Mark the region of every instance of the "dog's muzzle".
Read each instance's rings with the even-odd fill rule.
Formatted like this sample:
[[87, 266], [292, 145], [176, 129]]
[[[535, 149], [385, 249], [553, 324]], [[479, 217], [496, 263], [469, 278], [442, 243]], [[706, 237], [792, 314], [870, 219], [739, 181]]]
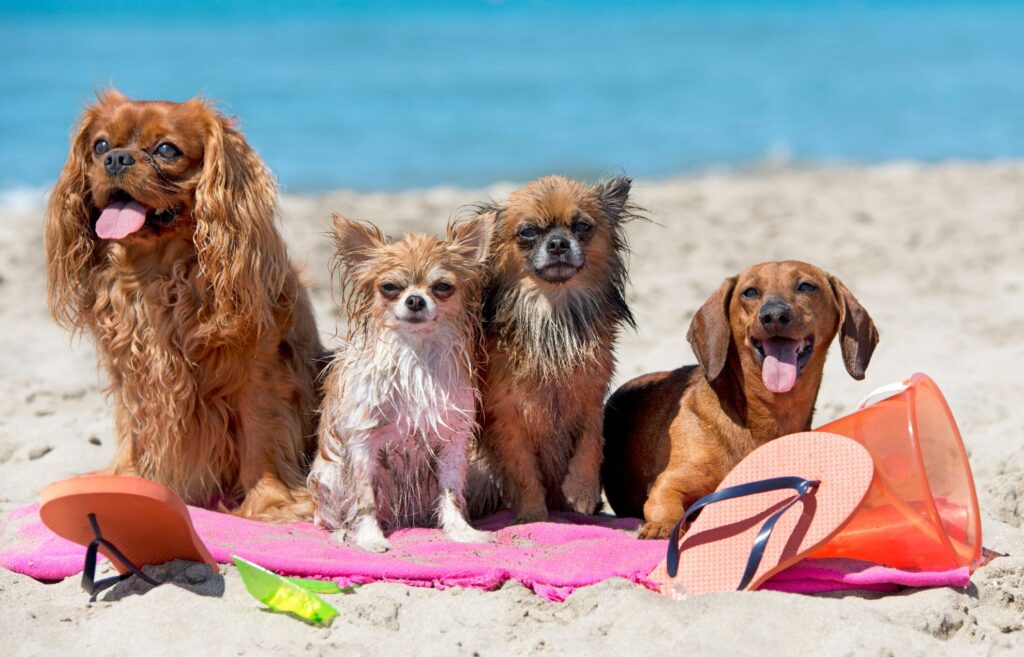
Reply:
[[561, 283], [569, 280], [581, 269], [584, 263], [582, 248], [578, 240], [570, 234], [560, 229], [554, 229], [543, 239], [535, 250], [532, 260], [534, 271], [544, 280], [555, 283]]

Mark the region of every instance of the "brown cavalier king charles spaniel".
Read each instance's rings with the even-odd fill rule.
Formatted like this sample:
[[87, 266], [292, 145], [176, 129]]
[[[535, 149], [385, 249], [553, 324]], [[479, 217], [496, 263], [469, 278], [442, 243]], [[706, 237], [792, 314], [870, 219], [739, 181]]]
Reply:
[[57, 322], [73, 330], [89, 330], [96, 342], [100, 361], [108, 372], [116, 411], [116, 455], [110, 473], [145, 477], [170, 486], [192, 504], [233, 508], [242, 516], [281, 521], [311, 517], [312, 507], [303, 483], [314, 444], [319, 400], [316, 385], [323, 355], [308, 297], [287, 257], [285, 245], [275, 225], [276, 187], [265, 166], [233, 123], [200, 98], [185, 102], [135, 101], [109, 90], [84, 112], [65, 167], [50, 198], [45, 234], [50, 309]]

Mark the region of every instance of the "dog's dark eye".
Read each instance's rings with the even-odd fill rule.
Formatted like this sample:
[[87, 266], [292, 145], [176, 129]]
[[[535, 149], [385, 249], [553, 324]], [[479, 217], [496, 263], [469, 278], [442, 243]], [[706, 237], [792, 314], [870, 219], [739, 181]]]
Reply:
[[155, 152], [162, 158], [168, 160], [172, 160], [178, 157], [182, 154], [178, 148], [169, 142], [165, 142], [158, 145]]
[[453, 285], [446, 282], [439, 282], [432, 285], [432, 290], [437, 294], [442, 295], [446, 295], [451, 293], [454, 289]]
[[380, 291], [382, 295], [390, 299], [395, 298], [402, 290], [401, 286], [389, 282], [387, 282], [380, 285]]
[[803, 293], [807, 293], [812, 292], [818, 289], [816, 285], [808, 282], [801, 282], [797, 288], [797, 292]]
[[110, 145], [108, 141], [104, 139], [98, 139], [94, 144], [94, 152], [96, 155], [100, 155], [104, 154], [110, 150]]
[[756, 288], [752, 287], [748, 287], [742, 292], [742, 296], [746, 298], [755, 298], [759, 296], [759, 292]]
[[520, 239], [529, 240], [536, 239], [540, 234], [540, 230], [537, 226], [527, 225], [520, 228], [517, 235]]
[[572, 227], [573, 232], [577, 233], [582, 235], [590, 231], [594, 227], [588, 222], [583, 220], [579, 220], [574, 223]]

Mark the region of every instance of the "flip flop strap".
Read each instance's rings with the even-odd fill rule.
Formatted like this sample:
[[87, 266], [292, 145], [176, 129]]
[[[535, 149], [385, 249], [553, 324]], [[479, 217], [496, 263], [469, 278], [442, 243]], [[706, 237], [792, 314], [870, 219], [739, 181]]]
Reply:
[[701, 498], [687, 509], [674, 527], [670, 536], [666, 558], [667, 573], [671, 577], [675, 577], [678, 572], [680, 553], [679, 540], [681, 531], [686, 527], [691, 516], [707, 505], [717, 502], [775, 490], [792, 489], [796, 491], [796, 495], [764, 523], [753, 544], [743, 576], [737, 590], [743, 590], [753, 578], [762, 559], [773, 529], [779, 518], [792, 506], [821, 483], [816, 480], [809, 480], [796, 476], [782, 476], [736, 485], [713, 492]]
[[[94, 602], [100, 592], [134, 574], [141, 579], [154, 586], [158, 586], [160, 583], [147, 575], [129, 559], [112, 543], [103, 537], [97, 520], [94, 514], [90, 513], [88, 517], [95, 538], [88, 544], [82, 578], [82, 588], [91, 596], [89, 601]], [[104, 547], [111, 556], [127, 568], [130, 572], [110, 577], [99, 581], [95, 581], [95, 573], [97, 562], [97, 553], [100, 546]]]

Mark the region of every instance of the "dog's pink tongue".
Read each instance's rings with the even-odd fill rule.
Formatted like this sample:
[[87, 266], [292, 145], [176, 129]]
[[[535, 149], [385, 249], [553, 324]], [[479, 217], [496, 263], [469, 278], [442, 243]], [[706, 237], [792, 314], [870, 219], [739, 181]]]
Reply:
[[797, 376], [797, 352], [800, 345], [799, 341], [782, 338], [772, 338], [764, 341], [762, 346], [765, 353], [762, 369], [762, 376], [765, 387], [773, 393], [785, 393], [791, 390], [795, 384]]
[[96, 234], [103, 239], [121, 239], [139, 230], [144, 225], [146, 212], [145, 207], [134, 201], [115, 201], [107, 206], [102, 212], [96, 224]]

